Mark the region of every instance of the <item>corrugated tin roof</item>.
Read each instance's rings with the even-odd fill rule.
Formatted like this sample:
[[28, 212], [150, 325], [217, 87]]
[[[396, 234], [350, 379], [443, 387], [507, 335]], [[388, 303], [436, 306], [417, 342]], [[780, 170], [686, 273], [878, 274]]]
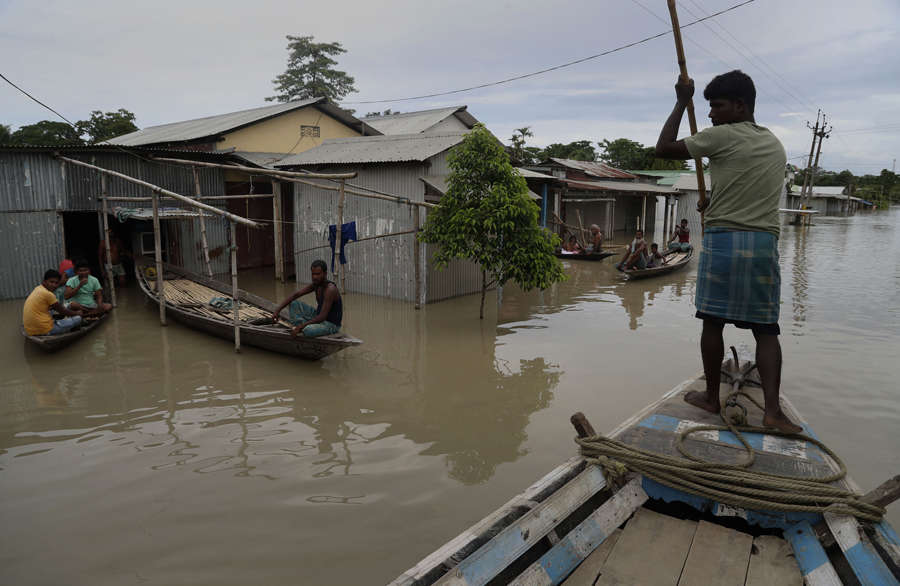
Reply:
[[421, 133], [438, 124], [447, 118], [456, 115], [467, 127], [471, 128], [479, 121], [467, 112], [467, 105], [427, 110], [361, 118], [361, 120], [386, 135], [396, 135]]
[[423, 161], [462, 142], [465, 134], [454, 133], [450, 134], [412, 134], [402, 135], [327, 139], [319, 146], [291, 156], [278, 163], [275, 167], [300, 166], [322, 164], [343, 164]]
[[246, 163], [265, 168], [274, 168], [275, 164], [292, 155], [289, 153], [278, 153], [262, 152], [240, 151], [233, 151], [228, 154]]
[[565, 167], [579, 170], [594, 177], [603, 178], [630, 179], [636, 179], [637, 177], [627, 172], [599, 162], [582, 161], [558, 158], [550, 158], [549, 161]]
[[646, 183], [611, 181], [594, 181], [566, 180], [566, 183], [573, 188], [580, 188], [595, 191], [616, 191], [633, 193], [637, 195], [650, 193], [651, 194], [678, 194], [673, 189]]
[[536, 172], [529, 169], [523, 168], [515, 168], [516, 171], [522, 176], [527, 179], [536, 179], [556, 181], [563, 181], [560, 179], [547, 174]]
[[[812, 192], [814, 195], [831, 196], [836, 196], [845, 195], [845, 191], [846, 187], [842, 186], [812, 186]], [[793, 194], [799, 195], [802, 189], [802, 185], [792, 185], [791, 192]]]
[[[697, 177], [696, 172], [683, 175], [673, 184], [674, 188], [682, 191], [689, 190], [697, 191], [698, 189]], [[709, 173], [704, 173], [704, 180], [707, 192], [709, 192], [711, 184], [711, 179]]]
[[[425, 183], [442, 194], [446, 194], [448, 186], [447, 183], [448, 176], [424, 176], [419, 178]], [[542, 200], [541, 196], [528, 189], [529, 197], [533, 200]]]
[[[108, 140], [108, 144], [131, 146], [191, 141], [220, 135], [227, 132], [305, 107], [314, 106], [350, 127], [360, 130], [365, 126], [361, 121], [322, 97], [283, 103], [201, 118], [149, 127]], [[365, 125], [368, 134], [380, 134], [377, 130]]]
[[656, 182], [657, 185], [666, 186], [673, 186], [682, 175], [695, 173], [693, 171], [685, 170], [627, 170], [626, 172], [636, 175], [659, 178]]

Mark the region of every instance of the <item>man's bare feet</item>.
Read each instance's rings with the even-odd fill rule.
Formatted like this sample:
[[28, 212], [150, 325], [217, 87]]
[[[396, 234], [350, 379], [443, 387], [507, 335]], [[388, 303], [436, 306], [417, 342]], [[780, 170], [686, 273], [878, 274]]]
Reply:
[[787, 416], [782, 412], [780, 411], [774, 415], [765, 414], [763, 418], [763, 423], [764, 427], [773, 428], [777, 429], [782, 432], [792, 434], [797, 434], [802, 432], [803, 428], [791, 422]]
[[685, 402], [714, 414], [718, 414], [721, 408], [718, 400], [711, 402], [708, 397], [707, 393], [698, 391], [688, 391], [684, 396]]

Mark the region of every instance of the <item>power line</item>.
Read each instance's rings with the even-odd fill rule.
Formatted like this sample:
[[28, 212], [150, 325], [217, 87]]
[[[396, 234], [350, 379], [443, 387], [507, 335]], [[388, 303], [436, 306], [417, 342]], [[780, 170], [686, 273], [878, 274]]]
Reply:
[[77, 130], [74, 124], [61, 114], [52, 108], [36, 98], [26, 91], [14, 83], [1, 73], [0, 72], [0, 77], [9, 84], [29, 98], [53, 113], [70, 125], [73, 129]]
[[[343, 102], [348, 105], [358, 105], [395, 102], [417, 100], [456, 94], [504, 84], [532, 77], [565, 68], [630, 48], [670, 34], [672, 32], [668, 30], [624, 45], [589, 56], [536, 71], [495, 81], [454, 90], [401, 98]], [[684, 29], [751, 3], [756, 0], [745, 0], [745, 1], [681, 26], [680, 28]]]

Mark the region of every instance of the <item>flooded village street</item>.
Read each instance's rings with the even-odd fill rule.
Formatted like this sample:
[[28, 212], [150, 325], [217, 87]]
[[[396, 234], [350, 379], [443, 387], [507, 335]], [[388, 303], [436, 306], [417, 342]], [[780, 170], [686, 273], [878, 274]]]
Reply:
[[[350, 293], [345, 297], [345, 329], [366, 343], [318, 362], [305, 362], [247, 347], [237, 356], [231, 344], [179, 325], [159, 326], [156, 309], [133, 285], [121, 292], [112, 320], [81, 343], [49, 357], [28, 346], [11, 326], [0, 339], [4, 363], [0, 394], [0, 582], [7, 584], [373, 584], [386, 582], [577, 452], [568, 416], [583, 410], [600, 432], [609, 429], [700, 369], [698, 346], [700, 323], [692, 316], [696, 260], [686, 270], [654, 279], [625, 283], [607, 262], [565, 262], [569, 280], [541, 293], [505, 288], [500, 305], [492, 294], [486, 319], [478, 321], [478, 294], [433, 304], [417, 312], [410, 303]], [[823, 441], [843, 457], [856, 480], [866, 491], [900, 470], [900, 260], [900, 207], [849, 217], [818, 218], [812, 228], [784, 227], [781, 236], [783, 388]], [[241, 286], [270, 299], [280, 299], [292, 290], [261, 270], [241, 273]], [[20, 322], [22, 300], [0, 301], [0, 314], [7, 325]], [[749, 332], [726, 329], [726, 343], [753, 342]], [[887, 515], [896, 525], [900, 511], [894, 506]]]

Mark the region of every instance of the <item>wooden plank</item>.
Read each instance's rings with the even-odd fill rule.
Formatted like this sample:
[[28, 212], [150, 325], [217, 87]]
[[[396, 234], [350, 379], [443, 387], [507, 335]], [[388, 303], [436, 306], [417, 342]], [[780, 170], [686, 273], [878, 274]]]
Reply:
[[629, 586], [638, 584], [655, 585], [676, 585], [683, 569], [698, 523], [674, 518], [641, 508], [628, 523], [608, 560], [600, 577], [596, 583], [599, 586]]
[[818, 540], [814, 531], [808, 522], [800, 522], [784, 531], [784, 536], [792, 548], [795, 558], [803, 576], [804, 583], [808, 586], [842, 586], [842, 582], [830, 562], [827, 555]]
[[634, 477], [578, 525], [514, 580], [510, 583], [519, 586], [554, 586], [561, 583], [573, 570], [601, 544], [645, 502], [648, 497], [641, 487], [641, 477]]
[[595, 466], [589, 466], [575, 478], [560, 488], [550, 497], [516, 521], [442, 577], [436, 584], [477, 585], [485, 584], [541, 539], [569, 514], [606, 486], [606, 482], [600, 469]]
[[900, 540], [893, 528], [887, 521], [882, 521], [874, 525], [873, 540], [876, 545], [884, 552], [883, 558], [895, 574], [900, 574]]
[[743, 533], [701, 520], [693, 539], [688, 557], [678, 584], [682, 586], [742, 586], [745, 580], [749, 563], [753, 538], [750, 534]]
[[803, 577], [790, 546], [784, 539], [771, 535], [764, 535], [754, 538], [745, 586], [803, 586]]
[[860, 583], [864, 586], [899, 584], [897, 580], [881, 559], [855, 518], [847, 515], [836, 515], [828, 512], [824, 513], [825, 520], [837, 543]]
[[601, 572], [607, 560], [619, 538], [623, 530], [617, 528], [614, 532], [581, 563], [563, 583], [564, 586], [593, 586]]

